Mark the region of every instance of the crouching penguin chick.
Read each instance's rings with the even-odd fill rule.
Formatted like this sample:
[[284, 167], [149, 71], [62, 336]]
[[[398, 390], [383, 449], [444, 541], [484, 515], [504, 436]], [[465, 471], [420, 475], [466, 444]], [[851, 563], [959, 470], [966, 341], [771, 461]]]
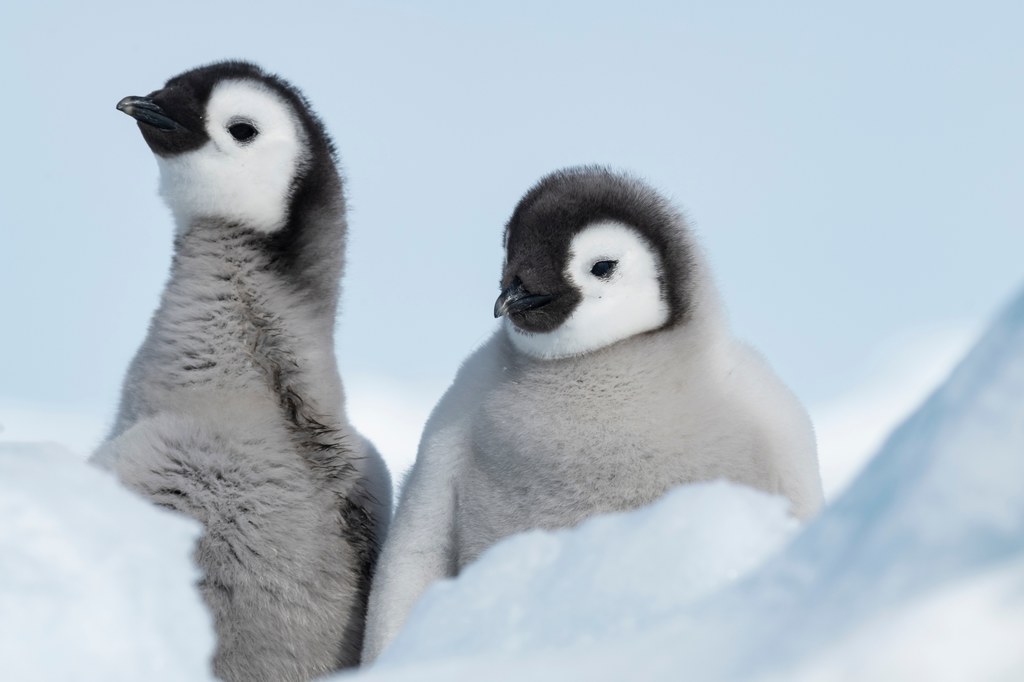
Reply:
[[789, 497], [794, 515], [806, 518], [820, 507], [822, 495], [813, 430], [804, 408], [759, 355], [729, 334], [708, 267], [681, 215], [660, 195], [637, 179], [586, 166], [545, 176], [519, 203], [506, 227], [501, 291], [493, 311], [503, 322], [488, 342], [467, 359], [429, 419], [374, 580], [363, 660], [372, 660], [392, 640], [418, 597], [433, 580], [454, 575], [501, 538], [524, 530], [570, 527], [595, 514], [632, 509], [648, 504], [676, 485], [722, 478]]

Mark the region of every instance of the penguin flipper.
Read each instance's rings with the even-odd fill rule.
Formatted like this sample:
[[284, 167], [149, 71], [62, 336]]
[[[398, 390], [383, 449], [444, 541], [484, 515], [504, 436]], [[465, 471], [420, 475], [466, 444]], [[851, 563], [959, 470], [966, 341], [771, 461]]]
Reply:
[[393, 498], [391, 474], [385, 462], [371, 441], [362, 435], [357, 434], [357, 439], [360, 445], [360, 456], [357, 465], [361, 480], [360, 490], [362, 494], [357, 501], [366, 511], [369, 516], [374, 519], [376, 540], [378, 547], [383, 546], [386, 539], [392, 516]]
[[426, 438], [402, 491], [402, 495], [377, 567], [370, 596], [362, 659], [363, 665], [372, 662], [398, 633], [414, 604], [429, 585], [436, 580], [455, 575], [456, 566], [454, 530], [455, 496], [454, 480], [457, 463], [464, 448], [461, 429], [451, 426]]

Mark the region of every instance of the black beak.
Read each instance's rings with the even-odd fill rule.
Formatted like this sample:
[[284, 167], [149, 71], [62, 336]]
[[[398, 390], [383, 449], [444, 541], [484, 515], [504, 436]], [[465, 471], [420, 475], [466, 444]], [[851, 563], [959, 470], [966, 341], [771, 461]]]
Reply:
[[541, 307], [552, 301], [554, 297], [548, 294], [533, 294], [526, 290], [518, 276], [500, 295], [495, 302], [494, 313], [495, 318]]
[[187, 129], [165, 113], [163, 109], [149, 97], [128, 96], [120, 100], [116, 106], [117, 109], [143, 123], [163, 131], [186, 131]]

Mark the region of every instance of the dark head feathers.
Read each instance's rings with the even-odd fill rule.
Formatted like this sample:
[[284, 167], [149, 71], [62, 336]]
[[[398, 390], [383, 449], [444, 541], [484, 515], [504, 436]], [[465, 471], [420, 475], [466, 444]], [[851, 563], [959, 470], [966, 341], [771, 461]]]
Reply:
[[323, 124], [304, 95], [287, 81], [249, 62], [229, 60], [198, 67], [184, 72], [168, 80], [164, 86], [148, 96], [167, 116], [185, 129], [163, 130], [141, 123], [139, 127], [154, 153], [167, 157], [197, 149], [209, 142], [204, 115], [215, 86], [225, 81], [244, 80], [260, 83], [279, 96], [294, 112], [305, 134], [307, 148], [290, 190], [287, 220], [282, 228], [269, 235], [253, 237], [263, 241], [271, 256], [271, 264], [298, 288], [332, 305], [337, 295], [345, 232], [345, 201], [336, 150]]
[[310, 146], [314, 152], [325, 154], [331, 162], [336, 162], [336, 150], [324, 126], [303, 94], [286, 80], [265, 71], [255, 64], [243, 61], [229, 60], [194, 68], [169, 79], [163, 87], [149, 95], [169, 116], [188, 130], [189, 134], [168, 134], [148, 126], [140, 125], [141, 130], [155, 153], [166, 156], [199, 148], [209, 139], [204, 130], [204, 112], [214, 87], [221, 82], [231, 80], [253, 80], [264, 84], [283, 98], [296, 113], [310, 141]]
[[232, 60], [219, 62], [189, 70], [169, 80], [164, 89], [178, 87], [192, 90], [197, 100], [201, 101], [204, 107], [214, 86], [219, 82], [236, 79], [248, 79], [262, 82], [283, 97], [291, 106], [298, 116], [311, 140], [311, 146], [329, 155], [332, 162], [337, 160], [336, 150], [323, 124], [314, 112], [310, 103], [300, 91], [283, 78], [265, 71], [255, 64], [243, 61]]
[[506, 226], [505, 235], [506, 258], [501, 285], [504, 290], [518, 277], [526, 289], [556, 294], [556, 300], [535, 312], [543, 314], [521, 326], [530, 331], [541, 332], [553, 330], [568, 317], [579, 301], [579, 296], [563, 277], [572, 238], [587, 226], [604, 221], [614, 221], [632, 227], [651, 245], [659, 256], [662, 291], [670, 312], [666, 326], [678, 324], [688, 317], [693, 277], [693, 245], [683, 217], [665, 198], [640, 179], [599, 166], [579, 166], [554, 172], [541, 179], [519, 202]]

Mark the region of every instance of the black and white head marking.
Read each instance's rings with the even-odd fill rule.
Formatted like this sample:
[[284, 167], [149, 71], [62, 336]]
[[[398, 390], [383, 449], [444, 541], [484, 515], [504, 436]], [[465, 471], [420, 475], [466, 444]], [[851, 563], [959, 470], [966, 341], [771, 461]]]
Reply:
[[324, 184], [324, 177], [336, 179], [333, 146], [303, 96], [289, 84], [249, 63], [229, 61], [198, 68], [170, 79], [163, 88], [145, 97], [126, 97], [119, 102], [117, 108], [135, 118], [146, 141], [156, 155], [161, 169], [161, 192], [175, 216], [180, 230], [185, 231], [195, 220], [212, 219], [243, 225], [258, 233], [271, 234], [284, 230], [296, 212], [296, 201], [309, 201], [316, 192], [302, 191]]
[[505, 316], [507, 332], [516, 348], [536, 358], [551, 359], [587, 353], [636, 335], [672, 326], [685, 320], [690, 306], [692, 247], [682, 217], [653, 189], [633, 178], [596, 167], [583, 167], [559, 171], [544, 178], [522, 198], [505, 229], [506, 256], [501, 284], [503, 290], [495, 305], [495, 316]]

